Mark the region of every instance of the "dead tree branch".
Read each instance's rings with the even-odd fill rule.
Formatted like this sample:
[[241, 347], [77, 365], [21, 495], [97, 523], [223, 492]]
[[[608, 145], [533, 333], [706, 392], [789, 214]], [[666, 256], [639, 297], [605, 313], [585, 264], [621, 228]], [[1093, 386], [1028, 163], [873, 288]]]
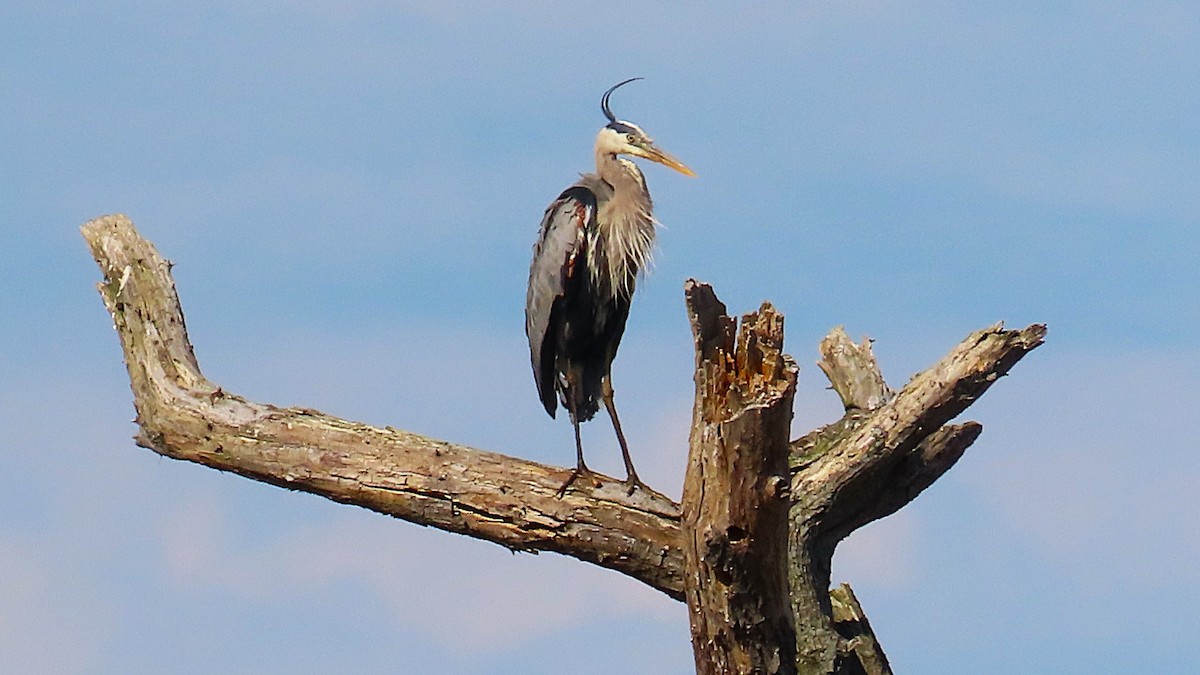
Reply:
[[798, 367], [783, 351], [783, 317], [766, 302], [758, 312], [745, 315], [735, 341], [735, 324], [709, 286], [689, 281], [684, 289], [696, 347], [696, 396], [683, 498], [687, 598], [697, 673], [775, 673], [793, 662], [795, 638], [788, 594], [787, 564], [787, 473], [788, 439]]
[[899, 510], [946, 472], [982, 431], [977, 422], [949, 423], [1045, 337], [1044, 325], [1013, 331], [996, 326], [976, 332], [896, 394], [883, 381], [868, 340], [856, 345], [838, 328], [822, 342], [820, 366], [845, 404], [846, 413], [839, 421], [787, 442], [798, 368], [783, 351], [783, 318], [768, 304], [742, 319], [741, 333], [709, 286], [689, 280], [685, 292], [696, 348], [696, 397], [683, 505], [645, 489], [627, 496], [624, 484], [614, 479], [556, 496], [567, 470], [432, 439], [403, 431], [341, 420], [313, 410], [255, 403], [223, 390], [203, 377], [190, 343], [168, 264], [123, 215], [89, 221], [82, 230], [105, 279], [98, 285], [122, 344], [137, 413], [138, 444], [170, 458], [185, 460], [524, 551], [554, 551], [622, 572], [688, 604], [698, 672], [890, 673], [888, 663], [853, 592], [845, 585], [830, 591], [830, 564], [836, 544], [857, 528]]
[[683, 598], [683, 554], [679, 506], [667, 497], [643, 491], [627, 496], [622, 482], [610, 479], [591, 491], [572, 490], [561, 499], [555, 495], [566, 475], [562, 469], [440, 441], [396, 429], [371, 427], [300, 408], [283, 408], [252, 402], [214, 385], [202, 375], [190, 344], [168, 264], [124, 216], [110, 216], [87, 223], [82, 230], [105, 279], [98, 285], [123, 346], [137, 412], [138, 444], [168, 457], [190, 461], [290, 489], [306, 491], [417, 523], [492, 541], [514, 550], [558, 552], [625, 573], [676, 598]]
[[[914, 377], [902, 391], [892, 396], [879, 373], [867, 341], [856, 346], [839, 330], [823, 341], [821, 366], [847, 407], [846, 415], [836, 423], [813, 432], [792, 443], [790, 462], [792, 499], [789, 516], [791, 594], [797, 625], [797, 661], [800, 672], [859, 672], [864, 651], [839, 632], [830, 603], [830, 565], [836, 544], [857, 528], [899, 510], [950, 468], [983, 429], [975, 421], [944, 427], [1031, 350], [1042, 343], [1046, 326], [1034, 325], [1020, 331], [1006, 331], [999, 325], [973, 333], [938, 363]], [[868, 651], [877, 662], [887, 665], [877, 644]]]

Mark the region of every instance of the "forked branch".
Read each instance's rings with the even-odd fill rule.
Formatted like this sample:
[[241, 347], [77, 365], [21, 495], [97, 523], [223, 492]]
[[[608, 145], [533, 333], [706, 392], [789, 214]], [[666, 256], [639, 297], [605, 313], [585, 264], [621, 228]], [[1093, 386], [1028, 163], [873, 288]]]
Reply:
[[[857, 346], [838, 328], [822, 344], [822, 367], [847, 407], [842, 419], [791, 443], [792, 499], [789, 514], [789, 575], [797, 632], [797, 663], [800, 673], [851, 672], [884, 673], [891, 672], [872, 634], [852, 634], [837, 617], [838, 595], [830, 603], [830, 565], [836, 544], [859, 527], [897, 511], [946, 472], [962, 455], [983, 429], [974, 422], [945, 426], [973, 402], [1024, 355], [1041, 344], [1046, 327], [1038, 324], [1014, 332], [997, 325], [972, 334], [937, 364], [914, 377], [898, 394], [892, 394], [879, 372], [867, 340]], [[842, 605], [854, 598], [847, 585]]]
[[822, 367], [847, 408], [843, 419], [788, 443], [787, 432], [798, 370], [782, 349], [782, 316], [768, 304], [743, 319], [741, 336], [709, 286], [688, 281], [686, 296], [696, 342], [696, 401], [683, 509], [669, 498], [644, 489], [627, 496], [624, 483], [613, 479], [557, 497], [567, 470], [404, 432], [338, 419], [313, 410], [256, 403], [226, 391], [203, 377], [190, 343], [169, 265], [124, 216], [108, 216], [87, 223], [82, 230], [105, 279], [98, 285], [122, 343], [137, 412], [138, 444], [171, 458], [185, 460], [525, 551], [554, 551], [622, 572], [680, 600], [689, 601], [698, 670], [747, 669], [754, 672], [888, 672], [887, 661], [848, 585], [830, 591], [829, 563], [838, 542], [855, 529], [900, 509], [951, 467], [982, 430], [975, 422], [947, 425], [1045, 336], [1044, 325], [1011, 332], [998, 326], [976, 332], [896, 394], [884, 382], [867, 341], [855, 344], [838, 328], [821, 344]]

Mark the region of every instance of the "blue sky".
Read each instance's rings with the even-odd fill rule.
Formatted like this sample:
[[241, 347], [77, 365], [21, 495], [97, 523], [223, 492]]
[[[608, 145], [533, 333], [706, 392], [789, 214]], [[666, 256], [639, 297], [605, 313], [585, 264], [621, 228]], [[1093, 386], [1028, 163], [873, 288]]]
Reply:
[[[1196, 672], [1200, 597], [1199, 445], [1192, 430], [1200, 322], [1200, 11], [1193, 2], [983, 3], [810, 2], [647, 7], [642, 3], [516, 3], [498, 9], [465, 2], [8, 3], [0, 7], [0, 259], [7, 276], [0, 327], [0, 671], [57, 673], [206, 672], [690, 672], [685, 608], [621, 576], [551, 555], [529, 556], [162, 458], [133, 446], [129, 386], [78, 225], [101, 214], [124, 211], [171, 260], [203, 371], [227, 390], [552, 463], [572, 463], [570, 426], [541, 412], [528, 367], [521, 312], [529, 252], [543, 207], [590, 164], [600, 92], [627, 76], [647, 78], [614, 94], [613, 107], [694, 168], [698, 179], [646, 168], [663, 228], [655, 271], [641, 286], [613, 377], [636, 462], [646, 481], [678, 496], [690, 413], [692, 351], [680, 292], [686, 277], [708, 280], [735, 313], [770, 299], [787, 315], [788, 349], [802, 365], [795, 426], [798, 433], [837, 417], [837, 402], [814, 365], [818, 340], [836, 324], [873, 337], [885, 373], [897, 387], [972, 331], [997, 321], [1050, 324], [1048, 340], [968, 412], [986, 431], [955, 469], [907, 509], [856, 534], [838, 550], [833, 578], [852, 583], [898, 673]], [[603, 421], [584, 429], [592, 464], [620, 475], [617, 447]]]

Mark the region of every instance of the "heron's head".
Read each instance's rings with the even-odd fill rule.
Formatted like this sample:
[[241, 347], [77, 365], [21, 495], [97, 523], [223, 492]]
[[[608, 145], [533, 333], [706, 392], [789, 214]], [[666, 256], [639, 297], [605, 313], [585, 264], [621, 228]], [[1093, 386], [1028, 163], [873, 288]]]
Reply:
[[601, 103], [602, 110], [609, 122], [599, 133], [596, 140], [596, 153], [616, 155], [628, 155], [643, 158], [666, 166], [686, 175], [695, 177], [695, 173], [680, 161], [656, 146], [651, 138], [639, 127], [631, 122], [616, 119], [609, 107], [609, 98], [613, 91], [619, 87], [642, 78], [631, 78], [615, 85], [604, 93]]

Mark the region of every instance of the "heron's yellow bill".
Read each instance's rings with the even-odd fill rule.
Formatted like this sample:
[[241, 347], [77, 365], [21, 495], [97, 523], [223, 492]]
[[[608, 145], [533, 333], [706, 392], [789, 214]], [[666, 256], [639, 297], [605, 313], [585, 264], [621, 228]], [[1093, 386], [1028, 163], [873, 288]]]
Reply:
[[673, 169], [689, 177], [695, 177], [696, 173], [678, 159], [656, 147], [651, 147], [647, 151], [644, 157], [652, 161], [656, 162]]

